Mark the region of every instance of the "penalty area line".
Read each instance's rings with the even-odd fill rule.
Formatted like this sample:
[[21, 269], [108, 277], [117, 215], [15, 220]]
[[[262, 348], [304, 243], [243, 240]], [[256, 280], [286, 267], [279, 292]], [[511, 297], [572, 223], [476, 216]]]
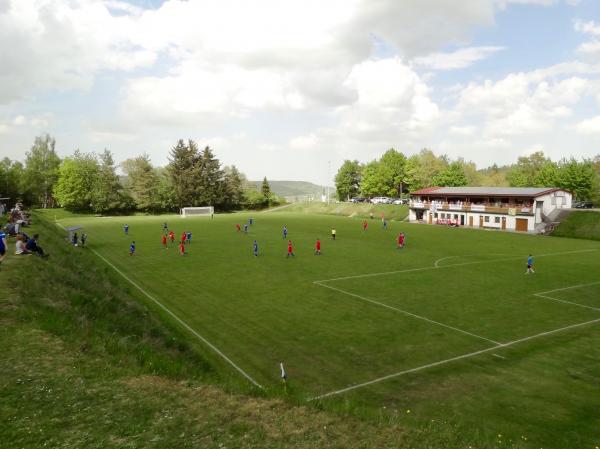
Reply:
[[167, 307], [151, 295], [135, 282], [131, 279], [113, 264], [95, 250], [90, 248], [91, 251], [113, 269], [121, 276], [157, 305], [179, 323], [179, 324], [196, 337], [211, 349], [236, 370], [245, 378], [258, 388], [264, 389], [262, 385], [261, 385], [220, 350], [213, 344], [192, 328]]
[[313, 401], [337, 395], [378, 383], [407, 374], [413, 373], [437, 366], [444, 365], [456, 361], [470, 358], [482, 354], [518, 344], [527, 341], [568, 330], [600, 322], [600, 318], [576, 324], [526, 337], [485, 349], [465, 354], [455, 357], [435, 362], [395, 373], [345, 388], [320, 395], [308, 399], [308, 401]]

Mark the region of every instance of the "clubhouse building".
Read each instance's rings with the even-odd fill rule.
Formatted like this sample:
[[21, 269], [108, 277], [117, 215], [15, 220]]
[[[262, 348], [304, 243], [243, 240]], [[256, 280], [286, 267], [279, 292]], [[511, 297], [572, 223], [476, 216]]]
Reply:
[[572, 193], [559, 188], [528, 188], [490, 187], [429, 187], [411, 193], [411, 199], [409, 205], [409, 221], [425, 223], [528, 232], [540, 232], [549, 224], [556, 221], [562, 209], [570, 209], [572, 205]]

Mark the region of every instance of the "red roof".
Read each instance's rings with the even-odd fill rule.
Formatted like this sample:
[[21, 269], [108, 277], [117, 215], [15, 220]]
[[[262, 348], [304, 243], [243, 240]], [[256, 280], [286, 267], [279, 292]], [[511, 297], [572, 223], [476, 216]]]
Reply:
[[409, 193], [412, 195], [423, 195], [431, 193], [441, 188], [439, 187], [428, 187]]

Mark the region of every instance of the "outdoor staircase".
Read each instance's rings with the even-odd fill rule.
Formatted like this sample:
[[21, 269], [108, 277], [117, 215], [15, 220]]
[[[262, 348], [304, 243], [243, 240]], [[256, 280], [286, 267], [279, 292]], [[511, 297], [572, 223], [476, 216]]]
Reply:
[[547, 235], [553, 232], [556, 227], [569, 216], [572, 211], [571, 209], [555, 209], [548, 215], [542, 214], [542, 222], [536, 225], [535, 232], [539, 234], [543, 234]]

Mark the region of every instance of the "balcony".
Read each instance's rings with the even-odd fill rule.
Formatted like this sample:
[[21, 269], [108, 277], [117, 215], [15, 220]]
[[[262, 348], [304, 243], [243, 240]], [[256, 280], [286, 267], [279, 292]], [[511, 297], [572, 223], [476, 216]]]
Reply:
[[504, 204], [500, 206], [493, 204], [454, 203], [436, 202], [425, 202], [411, 201], [409, 205], [413, 209], [420, 209], [440, 211], [474, 212], [513, 215], [534, 215], [533, 207], [513, 204]]

